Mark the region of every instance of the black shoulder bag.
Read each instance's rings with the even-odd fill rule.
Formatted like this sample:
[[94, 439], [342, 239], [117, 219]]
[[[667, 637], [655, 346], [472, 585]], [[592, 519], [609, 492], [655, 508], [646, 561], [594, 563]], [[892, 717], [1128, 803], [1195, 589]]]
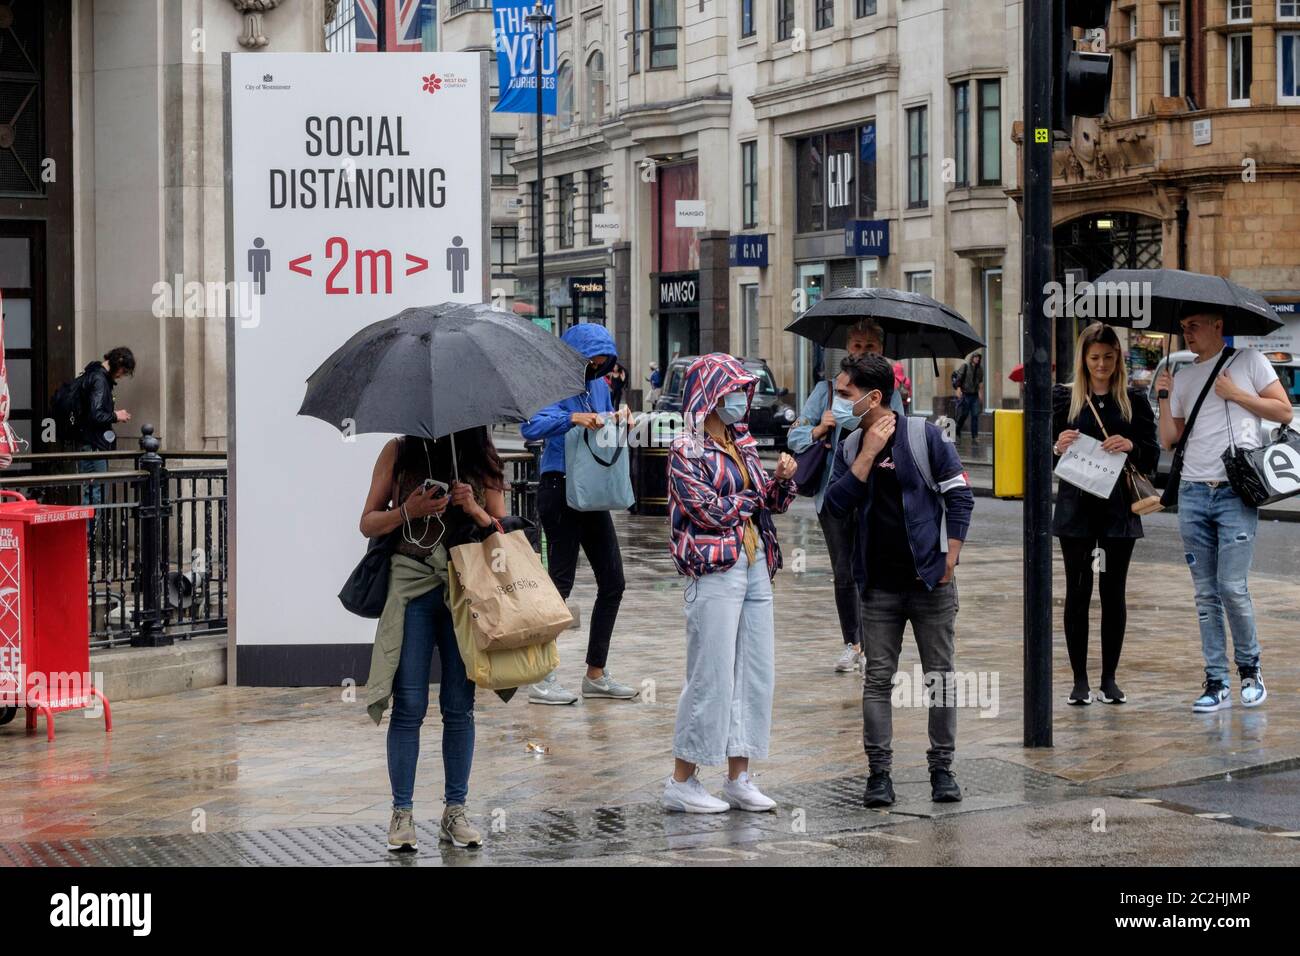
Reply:
[[1173, 457], [1167, 483], [1160, 500], [1165, 509], [1177, 506], [1186, 445], [1199, 412], [1205, 399], [1212, 388], [1221, 370], [1235, 350], [1231, 347], [1225, 347], [1217, 363], [1211, 372], [1196, 401], [1187, 420], [1182, 434], [1173, 451]]

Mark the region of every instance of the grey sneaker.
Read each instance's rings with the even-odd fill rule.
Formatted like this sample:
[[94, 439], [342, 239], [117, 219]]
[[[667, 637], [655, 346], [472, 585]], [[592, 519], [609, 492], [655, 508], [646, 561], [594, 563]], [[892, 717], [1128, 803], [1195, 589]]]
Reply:
[[577, 703], [577, 696], [563, 688], [553, 672], [540, 682], [531, 686], [528, 698], [529, 703], [552, 705], [563, 705]]
[[845, 644], [843, 652], [837, 661], [835, 667], [836, 673], [845, 673], [855, 671], [859, 668], [862, 656], [857, 648], [851, 644]]
[[584, 698], [604, 698], [624, 700], [634, 699], [640, 692], [629, 686], [617, 682], [607, 670], [599, 678], [594, 680], [584, 675], [581, 686], [581, 693]]
[[464, 805], [449, 805], [445, 808], [440, 827], [440, 840], [452, 843], [455, 847], [482, 847], [482, 838], [480, 832], [470, 824], [465, 809]]
[[418, 850], [418, 846], [412, 810], [408, 809], [394, 809], [392, 815], [388, 832], [388, 849], [393, 852], [410, 852]]

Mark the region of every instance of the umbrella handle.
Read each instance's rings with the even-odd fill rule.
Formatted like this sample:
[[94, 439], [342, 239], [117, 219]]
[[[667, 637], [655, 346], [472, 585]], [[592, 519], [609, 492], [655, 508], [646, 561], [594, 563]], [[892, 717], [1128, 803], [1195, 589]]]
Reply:
[[[1162, 362], [1166, 360], [1168, 352], [1168, 347], [1170, 340], [1170, 334], [1166, 333], [1162, 349]], [[1157, 400], [1167, 399], [1169, 395], [1168, 389], [1160, 389], [1157, 393]]]
[[459, 483], [458, 461], [457, 456], [454, 435], [453, 431], [449, 436], [451, 448], [451, 454], [453, 466], [454, 480]]

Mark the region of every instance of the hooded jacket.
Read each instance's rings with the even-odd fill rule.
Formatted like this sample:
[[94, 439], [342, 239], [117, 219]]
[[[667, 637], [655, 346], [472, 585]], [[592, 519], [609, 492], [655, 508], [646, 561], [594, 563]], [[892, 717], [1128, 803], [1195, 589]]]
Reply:
[[614, 411], [609, 388], [604, 376], [617, 361], [616, 347], [613, 338], [604, 326], [596, 323], [577, 323], [560, 336], [563, 341], [588, 359], [598, 355], [608, 355], [609, 359], [588, 382], [586, 391], [543, 408], [522, 425], [521, 434], [526, 441], [545, 440], [540, 472], [565, 472], [564, 437], [573, 425], [570, 416], [575, 412], [591, 412], [604, 413]]
[[698, 358], [687, 370], [683, 398], [684, 433], [674, 440], [669, 457], [669, 501], [673, 559], [680, 573], [693, 577], [728, 570], [735, 564], [743, 547], [743, 530], [746, 519], [752, 519], [759, 530], [765, 553], [769, 576], [774, 576], [782, 561], [771, 514], [785, 512], [796, 495], [795, 482], [769, 479], [762, 466], [755, 441], [749, 434], [746, 419], [731, 425], [733, 440], [750, 476], [750, 488], [745, 491], [743, 477], [733, 459], [704, 431], [704, 422], [721, 396], [742, 388], [751, 404], [757, 381], [736, 359], [720, 352]]

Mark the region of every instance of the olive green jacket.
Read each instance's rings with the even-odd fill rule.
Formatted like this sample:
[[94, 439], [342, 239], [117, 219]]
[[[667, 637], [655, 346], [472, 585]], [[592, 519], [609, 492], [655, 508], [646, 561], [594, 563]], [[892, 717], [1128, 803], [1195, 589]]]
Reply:
[[406, 607], [409, 602], [439, 587], [447, 586], [448, 553], [444, 547], [439, 546], [427, 557], [421, 560], [402, 554], [392, 554], [387, 601], [378, 622], [364, 701], [371, 719], [379, 726], [392, 696], [392, 687], [400, 659], [403, 639]]

